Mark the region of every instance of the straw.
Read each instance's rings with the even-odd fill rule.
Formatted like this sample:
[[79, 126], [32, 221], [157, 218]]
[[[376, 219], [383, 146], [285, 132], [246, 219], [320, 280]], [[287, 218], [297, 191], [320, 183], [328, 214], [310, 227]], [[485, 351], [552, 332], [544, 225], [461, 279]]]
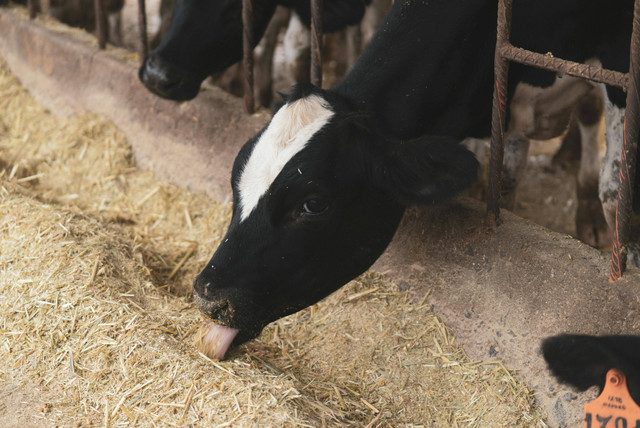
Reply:
[[136, 169], [128, 142], [110, 122], [90, 113], [60, 119], [38, 105], [3, 64], [0, 68], [0, 362], [0, 391], [14, 391], [16, 385], [43, 404], [36, 406], [0, 407], [0, 421], [19, 411], [27, 420], [43, 426], [330, 426], [546, 426], [530, 390], [499, 361], [472, 362], [422, 296], [416, 302], [381, 274], [369, 271], [317, 305], [271, 324], [260, 337], [232, 352], [230, 361], [216, 362], [198, 353], [193, 341], [203, 320], [190, 298], [192, 280], [206, 262], [221, 239], [230, 218], [231, 206], [158, 180], [150, 173]]

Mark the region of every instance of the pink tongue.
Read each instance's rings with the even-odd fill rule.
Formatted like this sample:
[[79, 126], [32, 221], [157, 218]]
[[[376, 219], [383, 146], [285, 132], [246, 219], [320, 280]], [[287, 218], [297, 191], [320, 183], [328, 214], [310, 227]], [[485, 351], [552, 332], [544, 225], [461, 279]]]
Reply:
[[239, 330], [210, 322], [201, 330], [199, 347], [204, 354], [208, 357], [217, 360], [222, 360], [224, 357], [233, 340], [239, 332]]

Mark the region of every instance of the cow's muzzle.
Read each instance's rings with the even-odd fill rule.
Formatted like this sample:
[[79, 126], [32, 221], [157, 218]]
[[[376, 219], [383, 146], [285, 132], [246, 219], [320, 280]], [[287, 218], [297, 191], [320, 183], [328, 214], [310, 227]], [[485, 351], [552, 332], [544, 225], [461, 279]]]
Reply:
[[202, 82], [204, 78], [194, 73], [187, 72], [164, 60], [160, 56], [155, 53], [151, 53], [145, 60], [139, 70], [138, 77], [145, 87], [153, 93], [163, 98], [178, 101], [190, 100], [196, 97], [199, 91]]

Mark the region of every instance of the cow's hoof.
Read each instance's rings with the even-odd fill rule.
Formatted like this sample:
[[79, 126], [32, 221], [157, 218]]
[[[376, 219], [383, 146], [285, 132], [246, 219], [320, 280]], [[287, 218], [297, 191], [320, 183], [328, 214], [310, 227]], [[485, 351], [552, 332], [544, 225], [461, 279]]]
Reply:
[[612, 238], [611, 233], [604, 216], [601, 201], [597, 198], [579, 199], [576, 216], [576, 234], [578, 239], [591, 246], [598, 248], [610, 246]]

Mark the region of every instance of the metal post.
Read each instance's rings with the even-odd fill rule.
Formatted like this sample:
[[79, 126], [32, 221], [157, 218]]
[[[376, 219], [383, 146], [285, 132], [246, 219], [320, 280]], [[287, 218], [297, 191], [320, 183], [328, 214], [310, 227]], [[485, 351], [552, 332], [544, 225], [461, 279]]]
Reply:
[[640, 106], [639, 92], [640, 86], [640, 0], [635, 0], [633, 27], [630, 46], [630, 63], [624, 123], [624, 138], [620, 165], [619, 190], [617, 204], [610, 276], [608, 281], [613, 282], [621, 277], [626, 267], [626, 243], [628, 245], [630, 216], [633, 198], [633, 181], [635, 177], [636, 160], [637, 156]]
[[106, 46], [107, 32], [104, 4], [103, 0], [94, 0], [95, 15], [96, 23], [96, 29], [99, 49], [105, 49]]
[[243, 43], [243, 61], [244, 83], [244, 108], [246, 113], [253, 114], [255, 106], [253, 85], [254, 87], [254, 79], [253, 70], [254, 66], [253, 49], [254, 42], [253, 37], [253, 7], [252, 0], [242, 0]]
[[497, 225], [500, 210], [499, 203], [501, 188], [501, 177], [504, 149], [504, 132], [506, 119], [507, 85], [509, 62], [502, 57], [501, 52], [502, 47], [509, 43], [511, 24], [512, 0], [500, 0], [498, 6], [497, 33], [497, 39], [495, 55], [495, 83], [493, 95], [491, 146], [491, 153], [489, 171], [489, 182], [487, 208], [487, 224], [490, 228]]
[[140, 60], [142, 66], [148, 54], [148, 41], [147, 30], [146, 7], [146, 0], [138, 0], [138, 26], [141, 46], [139, 56], [140, 54]]
[[311, 69], [310, 73], [311, 79], [311, 83], [316, 86], [321, 87], [322, 85], [322, 53], [323, 13], [323, 0], [311, 0]]
[[27, 5], [29, 17], [30, 19], [34, 19], [36, 16], [38, 5], [37, 0], [27, 0]]

